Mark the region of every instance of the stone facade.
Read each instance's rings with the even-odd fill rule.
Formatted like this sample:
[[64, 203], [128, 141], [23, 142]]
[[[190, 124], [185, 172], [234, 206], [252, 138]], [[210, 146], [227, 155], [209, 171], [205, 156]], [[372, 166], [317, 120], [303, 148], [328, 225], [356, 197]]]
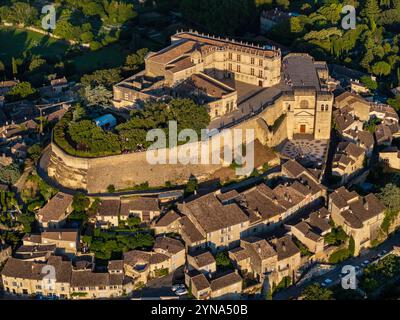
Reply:
[[350, 192], [342, 186], [329, 195], [329, 204], [328, 209], [331, 213], [331, 217], [335, 224], [341, 226], [346, 233], [348, 235], [353, 237], [355, 245], [355, 255], [359, 254], [361, 250], [371, 247], [372, 241], [378, 238], [380, 230], [385, 214], [385, 208], [376, 197], [374, 194], [369, 194], [365, 197], [361, 197], [356, 193], [354, 191]]
[[379, 152], [379, 159], [385, 163], [391, 168], [395, 169], [400, 170], [400, 151], [395, 147], [391, 148], [388, 148]]

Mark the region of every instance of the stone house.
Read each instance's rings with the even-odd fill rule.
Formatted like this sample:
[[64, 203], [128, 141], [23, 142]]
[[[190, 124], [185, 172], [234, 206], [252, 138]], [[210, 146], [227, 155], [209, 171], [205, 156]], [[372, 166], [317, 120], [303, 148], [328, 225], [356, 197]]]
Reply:
[[159, 235], [169, 233], [178, 233], [179, 231], [179, 220], [181, 217], [173, 210], [169, 210], [168, 212], [163, 215], [154, 223], [153, 228], [156, 235]]
[[239, 299], [242, 292], [243, 286], [243, 281], [241, 277], [236, 270], [219, 276], [216, 278], [209, 280], [205, 277], [203, 273], [198, 272], [194, 271], [185, 274], [185, 282], [187, 286], [191, 289], [191, 292], [196, 299], [203, 300], [212, 298], [213, 299]]
[[372, 245], [372, 241], [378, 237], [380, 231], [380, 227], [384, 218], [385, 207], [381, 203], [374, 194], [369, 194], [365, 197], [361, 197], [354, 191], [350, 192], [346, 188], [342, 187], [329, 194], [329, 204], [328, 209], [331, 213], [332, 220], [338, 225], [342, 227], [346, 234], [353, 237], [355, 244], [355, 255], [358, 255], [362, 249], [368, 248]]
[[[56, 296], [62, 299], [66, 299], [70, 297], [70, 281], [72, 269], [71, 262], [62, 261], [60, 257], [51, 256], [46, 263], [41, 263], [21, 260], [13, 258], [9, 259], [1, 272], [1, 276], [3, 284], [4, 290], [8, 293], [19, 295], [31, 295]], [[54, 269], [55, 273], [55, 279], [49, 280], [45, 277], [47, 273]]]
[[185, 247], [182, 242], [176, 239], [164, 236], [160, 237], [157, 237], [154, 244], [153, 251], [157, 253], [163, 254], [169, 257], [170, 261], [170, 265], [168, 266], [169, 272], [173, 272], [178, 268], [184, 265], [186, 261], [186, 254]]
[[366, 157], [369, 158], [371, 157], [375, 141], [374, 140], [374, 136], [371, 132], [362, 130], [351, 130], [351, 129], [344, 132], [342, 132], [342, 136], [343, 140], [353, 142], [359, 147], [363, 148], [365, 151]]
[[323, 237], [333, 229], [329, 222], [330, 218], [330, 212], [325, 208], [321, 208], [320, 210], [312, 212], [307, 218], [296, 224], [287, 226], [293, 236], [299, 240], [303, 244], [307, 247], [310, 252], [314, 253], [316, 257], [323, 253], [326, 245]]
[[216, 262], [216, 261], [213, 255], [208, 251], [202, 251], [204, 252], [200, 252], [193, 255], [189, 254], [187, 256], [187, 263], [188, 269], [189, 271], [196, 270], [204, 274], [205, 276], [210, 277], [214, 275], [217, 269]]
[[101, 201], [97, 208], [96, 217], [96, 221], [98, 226], [106, 228], [110, 226], [117, 227], [119, 223], [120, 201], [121, 200], [101, 200]]
[[359, 95], [352, 92], [346, 91], [335, 98], [335, 104], [336, 108], [340, 109], [350, 114], [354, 117], [362, 121], [368, 121], [370, 116], [370, 103], [363, 98]]
[[332, 167], [332, 175], [340, 177], [340, 183], [342, 184], [347, 183], [350, 179], [364, 168], [365, 153], [365, 149], [362, 148], [351, 142], [340, 142], [337, 147], [337, 150], [334, 156]]
[[79, 242], [79, 234], [78, 230], [70, 229], [53, 229], [45, 231], [40, 234], [26, 234], [23, 238], [23, 245], [26, 246], [49, 245], [56, 245], [56, 253], [65, 254], [76, 254], [78, 250]]
[[296, 278], [296, 273], [301, 265], [301, 258], [300, 251], [294, 243], [289, 235], [279, 238], [275, 238], [268, 242], [264, 239], [253, 237], [242, 240], [240, 247], [234, 249], [228, 252], [230, 257], [240, 271], [244, 273], [251, 273], [262, 283], [267, 277], [270, 284], [277, 284], [285, 277]]
[[73, 196], [62, 192], [58, 192], [55, 196], [48, 201], [44, 207], [40, 209], [36, 214], [37, 219], [41, 227], [45, 229], [55, 229], [63, 227], [66, 219], [68, 215], [72, 212], [72, 208]]
[[161, 209], [157, 198], [145, 197], [135, 197], [133, 198], [121, 199], [120, 214], [120, 219], [125, 220], [131, 217], [139, 217], [143, 223], [149, 223], [162, 214], [161, 213]]
[[385, 163], [391, 168], [395, 169], [400, 170], [400, 152], [398, 148], [396, 147], [391, 147], [383, 150], [379, 152], [379, 159]]
[[208, 248], [213, 252], [231, 249], [239, 245], [240, 240], [249, 236], [254, 236], [272, 231], [281, 225], [288, 219], [301, 210], [324, 199], [326, 195], [326, 189], [320, 185], [319, 181], [312, 173], [301, 166], [290, 161], [283, 166], [282, 176], [284, 181], [272, 189], [263, 183], [240, 193], [233, 191], [226, 193], [217, 192], [204, 195], [188, 202], [178, 205], [178, 210], [184, 215], [180, 220], [180, 233], [190, 252], [194, 250]]

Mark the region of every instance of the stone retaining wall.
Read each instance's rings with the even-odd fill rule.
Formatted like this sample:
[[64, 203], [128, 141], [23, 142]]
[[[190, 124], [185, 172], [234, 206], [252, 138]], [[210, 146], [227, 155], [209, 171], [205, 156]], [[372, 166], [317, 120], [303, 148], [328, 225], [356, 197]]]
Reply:
[[[117, 189], [128, 188], [146, 182], [153, 187], [163, 187], [167, 181], [178, 184], [186, 183], [191, 176], [195, 176], [200, 181], [205, 180], [222, 167], [231, 163], [207, 164], [168, 164], [149, 164], [146, 158], [146, 152], [138, 152], [98, 158], [81, 158], [72, 156], [66, 153], [52, 141], [51, 148], [51, 154], [48, 169], [48, 175], [65, 187], [77, 189], [82, 188], [91, 193], [105, 192], [111, 183]], [[281, 114], [278, 109], [274, 106], [267, 109], [257, 116], [240, 123], [228, 130], [237, 129], [242, 130], [243, 137], [245, 137], [245, 129], [254, 129], [254, 138], [270, 146], [275, 146], [287, 137], [286, 132], [286, 119], [271, 139], [271, 132], [266, 132], [265, 128], [261, 127], [257, 121], [261, 116], [268, 125], [272, 125]], [[221, 133], [212, 137], [212, 141], [220, 140], [222, 145]], [[189, 144], [176, 147], [178, 152], [182, 152]], [[200, 141], [190, 145], [195, 146], [200, 151]], [[208, 150], [210, 162], [212, 150], [211, 146]], [[218, 153], [223, 152], [220, 148]]]

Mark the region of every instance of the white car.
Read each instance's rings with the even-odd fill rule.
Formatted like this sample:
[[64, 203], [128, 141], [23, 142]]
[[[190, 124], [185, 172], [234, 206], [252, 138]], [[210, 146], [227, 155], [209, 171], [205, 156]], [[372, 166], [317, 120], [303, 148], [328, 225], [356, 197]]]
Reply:
[[362, 262], [361, 265], [363, 267], [365, 267], [370, 263], [369, 260], [366, 260]]
[[182, 284], [176, 284], [171, 287], [171, 288], [173, 292], [177, 292], [176, 291], [181, 289], [185, 289], [185, 286]]
[[333, 281], [330, 279], [328, 278], [324, 280], [321, 284], [322, 287], [324, 287], [332, 283]]
[[189, 292], [185, 289], [187, 288], [181, 288], [175, 291], [175, 293], [176, 295], [181, 296], [186, 294]]

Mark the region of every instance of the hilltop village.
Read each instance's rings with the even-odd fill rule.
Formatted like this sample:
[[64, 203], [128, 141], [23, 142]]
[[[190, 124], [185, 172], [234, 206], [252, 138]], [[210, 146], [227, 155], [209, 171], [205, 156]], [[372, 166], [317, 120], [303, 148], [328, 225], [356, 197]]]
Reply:
[[[0, 111], [0, 299], [82, 300], [87, 299], [273, 300], [366, 299], [399, 294], [387, 284], [397, 286], [400, 273], [400, 128], [399, 119], [400, 101], [399, 36], [390, 27], [400, 4], [381, 4], [382, 18], [371, 1], [362, 1], [362, 28], [353, 32], [370, 40], [363, 50], [357, 48], [352, 35], [329, 25], [339, 21], [334, 14], [342, 7], [336, 4], [313, 5], [297, 7], [289, 1], [278, 9], [258, 9], [260, 30], [250, 36], [244, 35], [234, 26], [217, 28], [214, 35], [203, 31], [214, 25], [206, 19], [195, 19], [196, 3], [185, 0], [184, 15], [171, 9], [159, 10], [159, 1], [140, 1], [134, 5], [123, 2], [106, 0], [97, 6], [90, 7], [70, 1], [58, 1], [57, 6], [63, 17], [61, 26], [44, 35], [50, 39], [46, 50], [56, 52], [54, 57], [45, 59], [36, 53], [44, 44], [31, 40], [32, 46], [17, 59], [14, 52], [5, 51], [6, 66], [0, 63]], [[198, 162], [150, 164], [147, 157], [152, 143], [146, 139], [149, 130], [158, 129], [170, 139], [169, 123], [175, 120], [179, 132], [189, 128], [198, 134], [208, 128], [207, 141], [216, 141], [225, 132], [252, 130], [255, 139], [241, 143], [245, 154], [254, 143], [254, 167], [249, 174], [235, 174], [246, 164], [222, 159], [225, 145], [218, 147], [219, 160], [212, 164], [199, 161], [212, 156], [210, 148], [204, 149], [201, 141], [193, 144], [204, 153], [196, 155]], [[0, 7], [0, 36], [15, 29], [14, 38], [20, 41], [22, 32], [40, 33], [38, 16], [30, 21], [12, 20], [20, 5], [28, 12], [31, 5], [23, 2]], [[354, 267], [358, 286], [354, 291], [341, 288], [343, 265]], [[166, 145], [164, 149], [184, 153], [189, 141], [181, 138], [176, 146]], [[301, 39], [289, 48], [264, 36], [288, 42], [288, 33]], [[116, 62], [118, 54], [125, 55], [119, 67], [111, 68], [107, 61]], [[83, 22], [82, 26], [71, 24], [73, 18]], [[356, 64], [361, 65], [363, 72], [353, 69]], [[233, 145], [224, 141], [233, 154]], [[303, 13], [289, 12], [293, 8]]]

